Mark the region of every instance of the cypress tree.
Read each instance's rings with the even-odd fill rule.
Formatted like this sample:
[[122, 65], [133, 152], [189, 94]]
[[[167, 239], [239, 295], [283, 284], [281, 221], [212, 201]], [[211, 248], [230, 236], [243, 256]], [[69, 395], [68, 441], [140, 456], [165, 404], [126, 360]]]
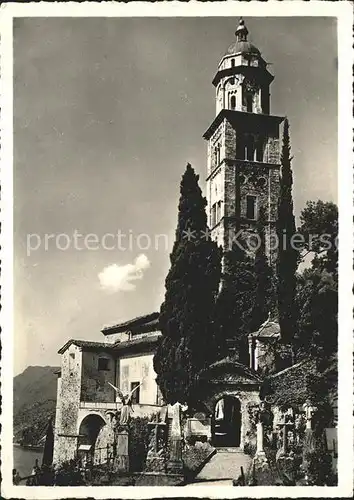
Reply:
[[283, 138], [281, 157], [280, 186], [280, 193], [278, 209], [277, 232], [279, 242], [277, 264], [277, 286], [278, 306], [279, 322], [282, 342], [286, 344], [291, 344], [295, 335], [296, 327], [295, 297], [296, 293], [296, 273], [298, 262], [298, 252], [291, 245], [291, 238], [295, 232], [295, 220], [293, 212], [292, 186], [293, 182], [290, 151], [289, 124], [287, 118], [284, 123]]
[[188, 164], [180, 185], [180, 197], [178, 211], [178, 221], [174, 245], [170, 258], [171, 264], [165, 283], [165, 299], [161, 307], [159, 321], [162, 334], [154, 359], [154, 368], [157, 374], [157, 381], [166, 403], [185, 402], [193, 406], [197, 399], [195, 388], [199, 372], [216, 360], [218, 349], [218, 341], [214, 324], [215, 301], [218, 292], [221, 270], [221, 252], [215, 243], [210, 239], [205, 209], [206, 201], [198, 184], [199, 176], [195, 174], [193, 168]]

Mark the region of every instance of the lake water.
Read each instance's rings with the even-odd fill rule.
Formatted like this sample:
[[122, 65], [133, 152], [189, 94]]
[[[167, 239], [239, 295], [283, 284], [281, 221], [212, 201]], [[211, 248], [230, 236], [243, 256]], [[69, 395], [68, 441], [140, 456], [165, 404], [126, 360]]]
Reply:
[[38, 459], [40, 466], [42, 459], [43, 451], [39, 450], [32, 450], [13, 445], [14, 466], [18, 471], [21, 477], [23, 477], [31, 474], [36, 459]]

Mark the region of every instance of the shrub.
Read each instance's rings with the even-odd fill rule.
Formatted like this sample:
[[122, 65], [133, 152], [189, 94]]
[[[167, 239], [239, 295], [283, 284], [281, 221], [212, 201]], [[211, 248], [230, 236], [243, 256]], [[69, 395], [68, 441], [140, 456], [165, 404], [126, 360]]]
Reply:
[[129, 425], [129, 451], [130, 471], [135, 472], [139, 472], [143, 470], [145, 463], [148, 449], [149, 439], [149, 429], [148, 425], [149, 419], [146, 417], [138, 417], [131, 419]]
[[71, 460], [62, 463], [55, 471], [55, 485], [62, 486], [76, 486], [83, 485], [84, 481], [80, 471], [78, 462], [75, 460]]
[[329, 453], [327, 453], [320, 449], [314, 451], [305, 453], [305, 458], [307, 465], [307, 471], [308, 481], [310, 485], [318, 485], [316, 486], [330, 485], [333, 481], [333, 476], [331, 464], [331, 457]]
[[255, 444], [252, 442], [246, 442], [244, 446], [244, 453], [252, 457], [254, 457], [254, 456], [256, 452], [256, 444]]

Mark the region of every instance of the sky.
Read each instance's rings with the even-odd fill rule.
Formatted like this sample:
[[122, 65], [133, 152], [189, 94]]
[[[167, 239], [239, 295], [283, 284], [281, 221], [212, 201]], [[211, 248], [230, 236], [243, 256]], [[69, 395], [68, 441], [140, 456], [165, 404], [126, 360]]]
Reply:
[[[201, 187], [205, 191], [206, 143], [201, 137], [215, 117], [215, 90], [211, 82], [220, 59], [233, 40], [239, 18], [18, 18], [14, 20], [14, 186], [15, 374], [32, 365], [60, 365], [58, 349], [70, 338], [102, 341], [101, 328], [158, 309], [164, 297], [164, 281], [167, 273], [176, 224], [180, 178], [189, 161], [200, 176]], [[250, 32], [249, 40], [260, 49], [275, 79], [271, 87], [271, 112], [289, 118], [293, 161], [295, 213], [298, 217], [307, 200], [337, 201], [337, 59], [336, 20], [332, 18], [252, 18], [244, 19]], [[121, 237], [114, 249], [102, 248], [102, 236], [119, 233]], [[89, 233], [91, 238], [84, 249], [83, 237]], [[113, 238], [106, 237], [106, 246], [113, 247]]]

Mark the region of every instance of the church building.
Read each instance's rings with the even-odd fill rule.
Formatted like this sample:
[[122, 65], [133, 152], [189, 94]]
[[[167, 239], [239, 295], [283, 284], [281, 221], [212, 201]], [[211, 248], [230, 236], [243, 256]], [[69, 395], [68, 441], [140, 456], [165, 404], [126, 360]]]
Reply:
[[[255, 230], [260, 211], [264, 210], [270, 236], [275, 229], [279, 188], [280, 152], [279, 130], [283, 117], [270, 114], [270, 86], [274, 78], [267, 69], [267, 64], [258, 48], [248, 41], [248, 31], [242, 19], [235, 33], [236, 38], [221, 59], [212, 82], [216, 91], [216, 115], [203, 137], [207, 140], [207, 215], [212, 237], [225, 250], [229, 249], [238, 231], [250, 236]], [[54, 461], [58, 463], [74, 458], [80, 452], [90, 453], [107, 443], [107, 431], [114, 414], [121, 404], [112, 385], [127, 393], [135, 389], [133, 404], [134, 416], [154, 415], [164, 403], [155, 381], [156, 375], [153, 368], [153, 357], [160, 334], [157, 312], [102, 329], [103, 338], [98, 342], [70, 339], [59, 351], [61, 358], [61, 369], [58, 374]], [[249, 406], [258, 404], [262, 378], [257, 370], [264, 365], [263, 346], [269, 336], [279, 336], [279, 325], [274, 324], [250, 337], [250, 366], [246, 367], [233, 359], [232, 355], [215, 363], [202, 376], [210, 388], [208, 397], [204, 404], [206, 412], [211, 419], [210, 436], [215, 445], [244, 447], [250, 426]], [[274, 262], [275, 254], [268, 247], [269, 259]]]

